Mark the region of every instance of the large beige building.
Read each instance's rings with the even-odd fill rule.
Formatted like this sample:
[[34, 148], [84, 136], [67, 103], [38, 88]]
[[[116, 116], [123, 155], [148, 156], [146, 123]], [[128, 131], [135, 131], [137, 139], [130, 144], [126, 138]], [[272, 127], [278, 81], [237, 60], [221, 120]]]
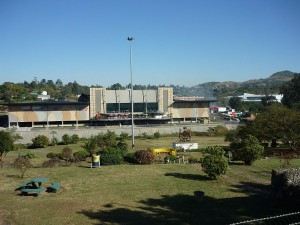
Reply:
[[[0, 126], [8, 127], [13, 126], [27, 127], [44, 126], [68, 126], [89, 125], [126, 124], [130, 124], [131, 104], [131, 90], [108, 90], [105, 88], [90, 88], [90, 98], [82, 102], [47, 101], [39, 102], [7, 103], [8, 111], [5, 116], [0, 116]], [[173, 87], [160, 87], [154, 90], [133, 90], [133, 97], [134, 115], [136, 121], [144, 124], [153, 123], [165, 123], [173, 121], [195, 121], [205, 118], [209, 118], [209, 105], [212, 100], [208, 100], [201, 97], [173, 97]], [[150, 120], [155, 118], [157, 120]]]
[[[108, 90], [105, 88], [90, 88], [90, 118], [94, 117], [98, 114], [127, 113], [125, 112], [131, 113], [131, 89], [121, 90]], [[148, 114], [152, 112], [160, 112], [167, 115], [171, 115], [172, 111], [170, 107], [173, 101], [173, 88], [167, 88], [163, 87], [156, 90], [133, 90], [133, 98], [134, 114]]]
[[74, 102], [49, 101], [45, 102], [33, 102], [15, 103], [11, 103], [7, 105], [8, 107], [7, 122], [5, 122], [6, 126], [30, 127], [45, 126], [62, 126], [71, 125], [86, 124], [89, 120], [89, 104], [82, 102]]
[[[173, 87], [160, 87], [155, 90], [133, 90], [133, 96], [134, 114], [149, 114], [152, 112], [158, 112], [175, 120], [191, 120], [205, 118], [209, 118], [209, 105], [212, 100], [208, 100], [201, 97], [173, 97]], [[90, 88], [90, 118], [94, 118], [98, 114], [110, 114], [131, 112], [131, 90], [108, 90], [104, 88]]]

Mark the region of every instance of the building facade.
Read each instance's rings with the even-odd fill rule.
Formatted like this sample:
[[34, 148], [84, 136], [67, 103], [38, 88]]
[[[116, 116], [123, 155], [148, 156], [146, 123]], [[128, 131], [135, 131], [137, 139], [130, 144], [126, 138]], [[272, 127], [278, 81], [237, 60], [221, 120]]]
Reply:
[[8, 126], [28, 127], [47, 126], [60, 126], [84, 124], [89, 120], [89, 104], [81, 102], [69, 102], [51, 101], [49, 102], [36, 102], [12, 103], [8, 104]]
[[[209, 112], [210, 114], [209, 106], [211, 102], [216, 100], [208, 100], [201, 97], [173, 97], [173, 87], [160, 87], [156, 90], [133, 90], [134, 114], [146, 114], [148, 115], [154, 112], [160, 113], [175, 120], [192, 120], [204, 118], [209, 118]], [[90, 88], [90, 118], [94, 118], [96, 115], [101, 114], [115, 115], [125, 113], [131, 113], [131, 90], [108, 90], [104, 88]]]
[[[131, 113], [131, 89], [121, 90], [108, 90], [105, 88], [90, 88], [90, 118], [94, 118], [98, 114], [118, 114]], [[171, 115], [172, 111], [170, 107], [173, 101], [173, 88], [169, 88], [163, 87], [156, 90], [133, 90], [133, 98], [134, 114], [149, 114], [155, 112], [160, 112], [167, 115]]]

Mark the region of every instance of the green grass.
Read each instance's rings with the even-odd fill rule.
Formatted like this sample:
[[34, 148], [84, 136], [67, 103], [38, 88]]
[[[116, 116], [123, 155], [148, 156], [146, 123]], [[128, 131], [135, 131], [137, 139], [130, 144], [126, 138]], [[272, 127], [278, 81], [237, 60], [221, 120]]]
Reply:
[[[140, 149], [164, 148], [167, 147], [171, 148], [173, 145], [173, 143], [179, 142], [179, 141], [178, 137], [163, 137], [165, 138], [153, 139], [145, 139], [139, 138], [141, 139], [135, 139], [135, 149], [139, 150]], [[191, 142], [193, 142], [198, 143], [198, 147], [200, 148], [204, 148], [208, 146], [218, 145], [222, 146], [226, 146], [229, 144], [228, 143], [224, 141], [224, 137], [222, 136], [193, 136], [191, 140]], [[128, 145], [131, 146], [131, 141], [128, 141]]]
[[[168, 164], [104, 166], [100, 168], [89, 168], [89, 164], [84, 162], [81, 166], [76, 166], [53, 168], [33, 168], [27, 171], [23, 180], [19, 178], [19, 171], [9, 166], [8, 162], [12, 160], [17, 156], [18, 152], [10, 152], [5, 159], [5, 167], [0, 169], [0, 224], [7, 222], [15, 224], [104, 224], [226, 224], [247, 219], [270, 216], [288, 212], [290, 209], [276, 207], [269, 202], [270, 176], [271, 170], [280, 167], [280, 162], [276, 159], [258, 160], [253, 166], [231, 165], [227, 174], [217, 180], [209, 180], [202, 171], [199, 164]], [[15, 190], [20, 184], [34, 177], [48, 177], [50, 181], [44, 184], [44, 187], [50, 186], [51, 182], [56, 181], [60, 182], [60, 188], [57, 193], [42, 193], [39, 197], [25, 196], [19, 196]], [[34, 159], [34, 163], [38, 164], [44, 160], [48, 151], [59, 152], [64, 146], [56, 146], [52, 148], [31, 150], [40, 158]], [[194, 199], [193, 192], [199, 190], [205, 191], [205, 197], [202, 202], [198, 202]], [[293, 167], [300, 167], [300, 160], [293, 160]], [[70, 147], [75, 151], [80, 149], [80, 145], [74, 145]], [[164, 142], [169, 143], [170, 139]]]

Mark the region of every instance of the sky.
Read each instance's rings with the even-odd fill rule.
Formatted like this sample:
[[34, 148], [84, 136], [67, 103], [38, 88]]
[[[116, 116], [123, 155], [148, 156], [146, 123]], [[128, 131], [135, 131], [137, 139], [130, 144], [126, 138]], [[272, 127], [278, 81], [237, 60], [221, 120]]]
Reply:
[[[82, 85], [100, 85], [106, 88], [117, 83], [128, 85], [131, 81], [131, 74], [133, 84], [146, 85], [176, 85], [188, 87], [211, 81], [243, 81], [268, 77], [274, 73], [285, 70], [300, 73], [300, 0], [130, 0], [0, 0], [0, 82], [32, 82], [35, 78], [39, 81], [43, 79], [55, 81], [59, 79], [65, 84], [75, 81]], [[130, 45], [132, 52], [132, 75], [130, 71]], [[127, 39], [128, 35], [135, 38], [130, 43]]]

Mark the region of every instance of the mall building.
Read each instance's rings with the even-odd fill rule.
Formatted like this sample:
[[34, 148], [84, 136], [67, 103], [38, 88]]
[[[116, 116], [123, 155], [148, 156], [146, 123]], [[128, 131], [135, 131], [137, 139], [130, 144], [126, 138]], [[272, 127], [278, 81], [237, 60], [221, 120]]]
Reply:
[[[1, 114], [0, 119], [0, 126], [5, 127], [18, 126], [16, 127], [75, 126], [114, 125], [131, 124], [131, 89], [119, 90], [109, 90], [105, 88], [90, 88], [90, 95], [81, 96], [77, 102], [56, 101], [50, 100], [35, 102], [30, 102], [10, 103], [4, 104], [7, 108], [6, 112]], [[170, 123], [182, 121], [189, 121], [198, 122], [209, 118], [210, 108], [209, 110], [210, 103], [216, 101], [198, 97], [185, 97], [173, 96], [173, 87], [161, 87], [151, 90], [133, 90], [133, 108], [135, 124], [157, 124]]]

